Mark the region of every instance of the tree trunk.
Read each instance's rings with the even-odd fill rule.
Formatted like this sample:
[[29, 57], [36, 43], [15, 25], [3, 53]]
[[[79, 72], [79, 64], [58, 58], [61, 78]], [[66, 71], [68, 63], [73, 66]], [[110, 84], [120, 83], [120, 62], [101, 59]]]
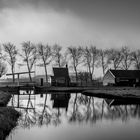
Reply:
[[11, 69], [12, 70], [13, 82], [14, 84], [15, 80], [14, 69], [13, 65]]
[[27, 64], [29, 75], [30, 82], [32, 82], [31, 71], [30, 70], [28, 61], [27, 60]]
[[59, 62], [59, 64], [59, 69], [61, 66]]
[[44, 66], [46, 79], [46, 83], [48, 83], [48, 78], [47, 69], [44, 61]]
[[92, 84], [93, 79], [92, 78], [92, 74], [91, 70], [90, 65], [88, 65], [90, 77], [91, 82]]
[[76, 67], [74, 66], [75, 73], [76, 77], [76, 82], [78, 82], [78, 76]]
[[61, 67], [61, 63], [59, 58], [58, 57], [58, 61], [59, 69]]
[[105, 74], [105, 69], [103, 65], [103, 77]]
[[117, 67], [116, 65], [114, 61], [114, 68], [116, 71]]

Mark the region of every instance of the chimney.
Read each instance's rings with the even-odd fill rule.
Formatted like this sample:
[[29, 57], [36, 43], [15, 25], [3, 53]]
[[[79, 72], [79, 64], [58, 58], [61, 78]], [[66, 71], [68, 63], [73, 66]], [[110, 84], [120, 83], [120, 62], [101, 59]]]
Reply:
[[66, 63], [66, 68], [68, 68], [68, 65]]

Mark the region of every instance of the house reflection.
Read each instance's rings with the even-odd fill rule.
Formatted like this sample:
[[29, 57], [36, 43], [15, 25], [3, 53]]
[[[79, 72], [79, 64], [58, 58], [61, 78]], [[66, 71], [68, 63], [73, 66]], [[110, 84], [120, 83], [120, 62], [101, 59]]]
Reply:
[[56, 94], [51, 94], [51, 99], [53, 102], [53, 106], [52, 104], [53, 108], [58, 108], [56, 109], [63, 108], [66, 110], [67, 113], [68, 109], [69, 100], [71, 96], [69, 93], [54, 93]]
[[85, 122], [87, 123], [89, 122], [90, 124], [95, 123], [102, 120], [107, 121], [107, 120], [114, 121], [121, 120], [119, 121], [125, 122], [133, 118], [140, 118], [140, 104], [132, 102], [131, 103], [131, 104], [127, 102], [122, 102], [122, 100], [118, 101], [120, 102], [116, 102], [116, 105], [115, 104], [114, 106], [112, 101], [112, 106], [107, 103], [106, 100], [107, 99], [92, 97], [94, 96], [87, 96], [80, 94], [82, 95], [78, 94], [80, 95], [76, 95], [74, 100], [73, 103], [73, 111], [70, 116], [69, 118], [69, 122], [77, 122], [81, 123]]
[[19, 125], [23, 127], [29, 128], [35, 125], [40, 126], [40, 127], [44, 125], [52, 125], [57, 126], [61, 124], [65, 119], [69, 123], [73, 124], [77, 122], [78, 122], [82, 124], [85, 123], [83, 122], [93, 124], [101, 121], [102, 120], [106, 121], [109, 120], [113, 121], [118, 120], [125, 122], [131, 118], [140, 118], [140, 104], [132, 102], [131, 103], [125, 100], [125, 102], [122, 100], [112, 100], [82, 95], [81, 93], [76, 94], [62, 93], [49, 93], [43, 95], [43, 98], [40, 97], [40, 95], [32, 95], [34, 94], [26, 95], [19, 95], [19, 99], [17, 94], [13, 96], [9, 105], [14, 107], [19, 111], [21, 112], [22, 116], [19, 120]]
[[140, 117], [140, 102], [137, 102], [138, 100], [136, 102], [133, 100], [128, 100], [124, 99], [126, 100], [120, 99], [113, 99], [112, 101], [106, 100], [105, 101], [107, 104], [109, 113], [108, 114], [112, 120], [117, 119], [119, 119], [125, 122], [133, 118], [135, 118], [139, 119]]
[[124, 105], [140, 105], [140, 99], [138, 98], [128, 98], [130, 99], [126, 98], [128, 99], [123, 98], [120, 98], [116, 99], [105, 99], [106, 103], [111, 107], [111, 106]]

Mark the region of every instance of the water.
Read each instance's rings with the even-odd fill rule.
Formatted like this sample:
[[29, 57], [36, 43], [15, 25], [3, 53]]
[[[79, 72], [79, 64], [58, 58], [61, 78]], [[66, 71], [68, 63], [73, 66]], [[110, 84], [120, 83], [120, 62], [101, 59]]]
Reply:
[[86, 96], [79, 93], [77, 94], [71, 93], [73, 94], [64, 94], [61, 93], [57, 94], [48, 94], [38, 95], [31, 95], [29, 98], [29, 95], [19, 95], [21, 96], [14, 95], [9, 104], [9, 106], [14, 106], [16, 110], [18, 110], [22, 114], [18, 121], [17, 127], [10, 133], [6, 140], [23, 140], [27, 139], [32, 140], [44, 140], [48, 139], [53, 140], [105, 140], [111, 139], [114, 140], [118, 140], [122, 139], [123, 140], [139, 139], [140, 137], [139, 128], [140, 130], [140, 105], [133, 105], [135, 104], [129, 105], [107, 105], [112, 102], [109, 102], [108, 100], [100, 98]]

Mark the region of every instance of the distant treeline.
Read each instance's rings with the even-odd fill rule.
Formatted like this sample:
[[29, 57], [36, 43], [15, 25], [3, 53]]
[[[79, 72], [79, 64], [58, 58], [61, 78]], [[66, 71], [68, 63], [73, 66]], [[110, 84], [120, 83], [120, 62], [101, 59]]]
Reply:
[[[34, 65], [35, 64], [38, 66], [43, 67], [46, 75], [46, 81], [48, 80], [47, 77], [47, 66], [50, 65], [59, 67], [63, 67], [67, 65], [68, 65], [68, 67], [73, 69], [74, 73], [75, 73], [76, 81], [78, 80], [78, 77], [84, 77], [90, 79], [92, 82], [95, 68], [102, 68], [103, 76], [108, 68], [117, 69], [124, 69], [122, 70], [135, 69], [140, 70], [140, 49], [133, 51], [131, 51], [129, 47], [125, 46], [122, 47], [118, 49], [114, 48], [106, 49], [99, 49], [95, 46], [91, 45], [92, 46], [70, 46], [64, 51], [63, 47], [57, 44], [51, 46], [51, 45], [39, 43], [40, 44], [35, 44], [29, 41], [21, 43], [22, 50], [18, 50], [16, 46], [13, 44], [9, 42], [1, 45], [0, 55], [0, 76], [4, 75], [7, 71], [7, 67], [6, 62], [10, 65], [11, 71], [13, 73], [15, 72], [15, 65], [18, 61], [18, 59], [23, 60], [23, 64], [17, 64], [20, 66], [26, 65], [27, 69], [28, 69], [30, 81], [32, 81], [31, 72]], [[14, 73], [13, 76], [13, 81], [14, 83], [15, 79]], [[87, 70], [83, 72], [84, 68], [85, 69]]]

